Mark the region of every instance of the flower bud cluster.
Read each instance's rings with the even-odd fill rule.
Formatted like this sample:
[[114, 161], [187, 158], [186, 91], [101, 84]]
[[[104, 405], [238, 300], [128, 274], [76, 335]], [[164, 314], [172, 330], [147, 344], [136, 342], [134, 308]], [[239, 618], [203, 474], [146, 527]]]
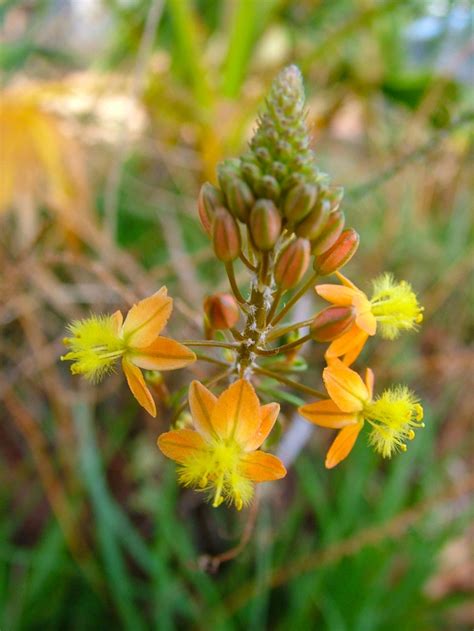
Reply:
[[357, 250], [358, 236], [353, 229], [344, 233], [345, 217], [340, 207], [344, 189], [330, 185], [329, 177], [317, 168], [314, 153], [310, 148], [310, 135], [305, 121], [304, 94], [301, 74], [297, 66], [289, 66], [282, 71], [274, 81], [248, 151], [239, 159], [227, 159], [219, 164], [217, 170], [218, 187], [208, 183], [203, 185], [199, 197], [199, 216], [204, 229], [212, 239], [215, 253], [218, 259], [226, 263], [238, 258], [242, 241], [240, 231], [243, 225], [247, 226], [251, 245], [257, 254], [279, 249], [283, 240], [296, 239], [280, 252], [280, 260], [276, 262], [275, 281], [285, 290], [297, 285], [309, 266], [310, 258], [314, 256], [314, 268], [320, 274], [330, 274], [346, 263]]

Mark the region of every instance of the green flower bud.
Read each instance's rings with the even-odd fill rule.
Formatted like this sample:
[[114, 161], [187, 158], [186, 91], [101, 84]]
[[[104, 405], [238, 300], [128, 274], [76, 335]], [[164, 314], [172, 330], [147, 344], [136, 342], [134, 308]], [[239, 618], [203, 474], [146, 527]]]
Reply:
[[280, 194], [280, 187], [277, 181], [273, 176], [269, 175], [264, 175], [260, 180], [258, 186], [258, 190], [259, 196], [276, 201], [278, 201]]
[[251, 187], [255, 191], [257, 190], [260, 180], [262, 176], [261, 170], [257, 164], [249, 161], [242, 164], [241, 170], [242, 174], [246, 181]]
[[355, 320], [355, 309], [351, 306], [331, 306], [318, 313], [313, 320], [310, 327], [310, 333], [313, 340], [320, 342], [329, 342], [341, 336], [351, 327]]
[[304, 183], [296, 186], [287, 193], [283, 206], [283, 212], [290, 223], [296, 223], [304, 219], [310, 212], [316, 201], [318, 190], [316, 185]]
[[288, 168], [287, 167], [284, 163], [277, 161], [276, 161], [272, 163], [271, 168], [271, 173], [280, 183], [284, 179], [288, 172]]
[[314, 268], [317, 273], [321, 275], [329, 275], [341, 268], [349, 261], [358, 249], [360, 238], [357, 232], [353, 229], [344, 230], [334, 245], [328, 250], [314, 259]]
[[253, 242], [258, 249], [264, 251], [272, 249], [281, 234], [281, 217], [279, 212], [272, 200], [266, 199], [262, 199], [257, 201], [250, 213], [250, 230]]
[[212, 232], [212, 224], [214, 213], [216, 208], [223, 205], [224, 201], [222, 193], [214, 186], [208, 182], [201, 187], [198, 199], [198, 211], [200, 220], [205, 232], [210, 236]]
[[233, 159], [227, 159], [218, 164], [217, 169], [217, 173], [219, 185], [221, 189], [225, 192], [226, 182], [232, 177], [240, 177], [240, 171], [241, 163], [240, 159]]
[[233, 216], [224, 208], [217, 208], [215, 212], [213, 224], [213, 244], [215, 253], [218, 259], [224, 262], [229, 262], [235, 259], [239, 256], [241, 247], [241, 237], [239, 228], [237, 223]]
[[319, 255], [331, 248], [339, 237], [344, 227], [345, 221], [344, 213], [340, 210], [337, 210], [330, 213], [323, 229], [319, 236], [311, 242], [311, 251], [313, 255]]
[[225, 183], [224, 190], [227, 202], [227, 206], [234, 216], [245, 223], [248, 219], [248, 215], [254, 203], [254, 197], [250, 188], [244, 181], [237, 177], [232, 176], [228, 176]]
[[310, 240], [316, 239], [322, 231], [328, 218], [330, 205], [325, 201], [318, 201], [307, 217], [295, 226], [295, 233], [299, 236], [304, 237]]
[[303, 277], [309, 265], [310, 257], [310, 244], [306, 239], [298, 238], [287, 245], [280, 253], [276, 262], [274, 270], [274, 277], [277, 285], [286, 290], [291, 289], [297, 285]]

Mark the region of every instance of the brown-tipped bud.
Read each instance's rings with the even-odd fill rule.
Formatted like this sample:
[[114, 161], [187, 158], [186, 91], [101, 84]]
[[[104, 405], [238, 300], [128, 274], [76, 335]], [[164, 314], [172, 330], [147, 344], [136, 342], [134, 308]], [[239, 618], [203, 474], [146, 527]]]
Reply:
[[198, 199], [198, 212], [201, 223], [206, 233], [210, 236], [212, 232], [212, 224], [215, 211], [217, 207], [222, 206], [224, 202], [222, 193], [214, 186], [208, 182], [207, 182], [201, 187]]
[[239, 308], [236, 300], [231, 294], [223, 293], [217, 293], [207, 297], [204, 302], [204, 311], [211, 329], [218, 330], [230, 329], [236, 325], [239, 319]]
[[224, 190], [226, 195], [227, 205], [229, 209], [235, 217], [245, 223], [247, 221], [250, 210], [254, 203], [254, 198], [251, 190], [247, 184], [244, 181], [237, 177], [230, 177], [226, 180]]
[[310, 240], [316, 239], [322, 231], [326, 223], [330, 209], [330, 203], [324, 200], [322, 201], [318, 201], [313, 209], [304, 220], [297, 224], [294, 232], [299, 236], [304, 237]]
[[272, 249], [281, 234], [281, 217], [277, 208], [271, 199], [262, 199], [257, 201], [250, 213], [250, 230], [253, 242], [258, 249], [263, 251]]
[[278, 286], [286, 290], [294, 288], [300, 281], [303, 277], [308, 267], [310, 259], [310, 244], [306, 239], [298, 238], [285, 247], [279, 255], [275, 265], [274, 274], [275, 281]]
[[355, 319], [355, 309], [351, 306], [332, 306], [325, 309], [316, 315], [313, 320], [310, 327], [310, 333], [313, 340], [320, 342], [329, 342], [339, 337], [347, 331], [352, 325]]
[[213, 244], [215, 253], [218, 259], [224, 262], [230, 262], [240, 255], [241, 241], [240, 231], [237, 223], [233, 216], [224, 208], [217, 208], [215, 212], [213, 224]]
[[314, 268], [317, 273], [321, 275], [329, 275], [345, 265], [352, 257], [358, 249], [360, 238], [357, 232], [353, 228], [343, 231], [334, 245], [327, 251], [315, 258], [314, 263]]
[[311, 246], [311, 251], [313, 255], [319, 255], [331, 248], [337, 240], [342, 232], [345, 222], [345, 217], [343, 211], [337, 210], [330, 213], [323, 229], [319, 236], [316, 240], [312, 241]]
[[317, 185], [303, 183], [292, 188], [287, 194], [283, 206], [283, 212], [290, 223], [296, 223], [304, 219], [310, 212], [315, 203], [318, 191]]

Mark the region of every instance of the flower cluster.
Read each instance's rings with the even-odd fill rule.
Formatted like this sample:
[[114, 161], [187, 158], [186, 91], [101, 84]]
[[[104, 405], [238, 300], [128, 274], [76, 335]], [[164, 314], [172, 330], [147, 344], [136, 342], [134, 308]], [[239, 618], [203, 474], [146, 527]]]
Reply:
[[[281, 407], [270, 400], [261, 406], [256, 390], [265, 398], [269, 379], [318, 399], [301, 405], [298, 412], [313, 424], [339, 431], [326, 456], [326, 467], [333, 468], [348, 455], [364, 426], [368, 428], [368, 444], [385, 459], [405, 449], [423, 423], [423, 410], [416, 396], [406, 386], [395, 386], [374, 397], [374, 373], [367, 367], [364, 381], [352, 367], [370, 337], [377, 335], [392, 341], [403, 332], [416, 330], [422, 319], [422, 309], [411, 286], [387, 273], [375, 280], [370, 297], [339, 272], [358, 250], [359, 236], [353, 228], [346, 228], [341, 204], [344, 192], [317, 168], [305, 121], [303, 85], [299, 70], [292, 65], [282, 71], [273, 84], [248, 151], [239, 159], [226, 160], [217, 167], [217, 185], [205, 182], [198, 197], [199, 220], [210, 239], [216, 258], [224, 264], [231, 290], [207, 296], [203, 306], [204, 339], [179, 342], [160, 336], [173, 308], [165, 287], [132, 307], [124, 322], [121, 313], [89, 318], [69, 325], [71, 336], [64, 340], [70, 351], [62, 358], [73, 362], [70, 370], [97, 382], [120, 361], [132, 393], [149, 414], [156, 415], [156, 407], [147, 384], [151, 377], [140, 369], [159, 371], [184, 367], [197, 360], [190, 347], [204, 347], [198, 358], [223, 369], [211, 378], [213, 388], [226, 379], [231, 383], [217, 396], [198, 381], [191, 381], [188, 396], [192, 422], [179, 415], [186, 403], [178, 405], [171, 430], [158, 436], [158, 446], [164, 455], [178, 463], [179, 482], [206, 493], [215, 508], [225, 502], [240, 509], [251, 501], [255, 483], [280, 479], [287, 474], [283, 463], [274, 455], [260, 450], [275, 424]], [[306, 342], [322, 343], [325, 366], [322, 376], [327, 395], [294, 378], [293, 373], [305, 366], [298, 353]], [[304, 294], [314, 288], [316, 296], [330, 304], [303, 322], [286, 322], [286, 318]], [[234, 265], [239, 265], [249, 275], [246, 291], [238, 284]], [[319, 283], [317, 279], [335, 274], [336, 282]]]

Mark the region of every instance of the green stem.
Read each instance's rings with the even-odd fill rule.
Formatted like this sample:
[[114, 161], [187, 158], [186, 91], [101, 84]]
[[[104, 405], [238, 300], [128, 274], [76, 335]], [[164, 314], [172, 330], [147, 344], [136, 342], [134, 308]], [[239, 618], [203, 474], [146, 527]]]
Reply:
[[225, 342], [210, 340], [186, 340], [181, 343], [187, 346], [201, 346], [206, 347], [225, 348], [234, 350], [240, 347], [240, 345], [236, 343], [229, 342]]
[[229, 364], [228, 363], [209, 356], [200, 353], [196, 353], [196, 356], [197, 360], [201, 361], [205, 361], [213, 364], [225, 367], [226, 365], [228, 368]]
[[288, 302], [274, 319], [271, 323], [273, 325], [277, 324], [288, 312], [294, 305], [306, 292], [313, 284], [316, 280], [318, 275], [315, 272]]
[[269, 311], [267, 315], [267, 322], [270, 323], [275, 314], [276, 311], [278, 307], [282, 296], [285, 290], [281, 287], [279, 287], [275, 293], [273, 298], [273, 302]]
[[280, 354], [292, 349], [300, 346], [307, 341], [311, 340], [311, 335], [307, 335], [303, 336], [292, 342], [283, 345], [273, 349], [255, 349], [255, 351], [258, 355], [265, 356], [272, 356]]
[[242, 251], [239, 256], [240, 259], [248, 269], [252, 271], [252, 272], [256, 272], [257, 269], [255, 265], [254, 266]]
[[253, 370], [257, 373], [268, 377], [286, 385], [292, 388], [311, 395], [321, 399], [325, 399], [328, 398], [328, 395], [322, 392], [283, 376], [279, 374], [261, 367], [257, 367]]
[[267, 283], [267, 279], [269, 267], [269, 253], [267, 252], [263, 252], [262, 254], [261, 263], [259, 267], [259, 276], [260, 282], [264, 285], [268, 284]]
[[293, 323], [283, 327], [278, 328], [272, 331], [267, 337], [267, 342], [272, 340], [283, 336], [290, 332], [297, 330], [304, 327], [310, 326], [314, 318], [310, 318], [310, 319], [296, 323]]
[[243, 297], [239, 289], [236, 281], [234, 269], [233, 262], [226, 262], [225, 267], [228, 277], [230, 286], [233, 293], [237, 301], [242, 305], [248, 305], [247, 301]]
[[234, 328], [231, 328], [230, 331], [235, 340], [242, 341], [245, 339], [241, 332]]

